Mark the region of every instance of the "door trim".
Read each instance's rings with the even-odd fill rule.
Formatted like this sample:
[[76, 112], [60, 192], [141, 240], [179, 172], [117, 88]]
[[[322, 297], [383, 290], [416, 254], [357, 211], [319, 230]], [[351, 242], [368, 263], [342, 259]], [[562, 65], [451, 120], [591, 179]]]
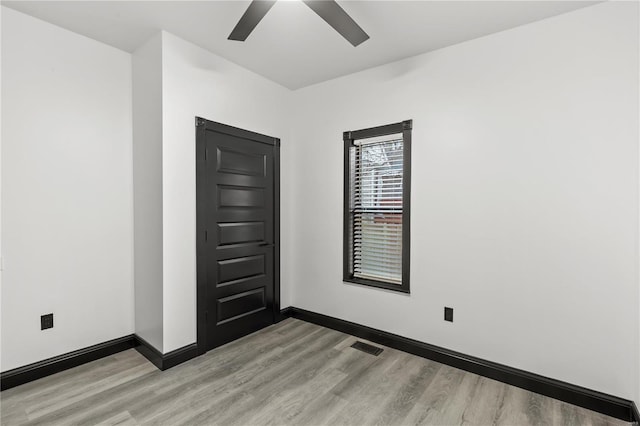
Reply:
[[274, 271], [274, 282], [273, 323], [277, 322], [280, 316], [280, 139], [253, 132], [228, 125], [208, 120], [197, 116], [195, 120], [196, 132], [196, 216], [197, 284], [196, 291], [197, 345], [198, 356], [207, 352], [207, 325], [206, 308], [207, 292], [206, 269], [201, 259], [205, 252], [205, 240], [206, 224], [204, 219], [207, 208], [205, 198], [201, 195], [205, 189], [204, 173], [205, 157], [205, 136], [207, 131], [212, 131], [250, 140], [269, 145], [273, 147], [274, 187], [274, 209], [273, 213], [274, 227], [274, 247], [273, 251]]

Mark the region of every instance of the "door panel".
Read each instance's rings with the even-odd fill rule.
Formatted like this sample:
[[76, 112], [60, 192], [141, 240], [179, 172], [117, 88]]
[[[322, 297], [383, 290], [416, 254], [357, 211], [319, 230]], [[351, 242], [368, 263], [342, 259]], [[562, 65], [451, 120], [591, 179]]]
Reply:
[[[198, 288], [199, 312], [204, 310], [204, 321], [199, 317], [199, 345], [202, 336], [206, 341], [206, 348], [210, 349], [274, 323], [275, 299], [275, 282], [274, 251], [276, 250], [274, 200], [277, 171], [276, 166], [276, 139], [207, 121], [197, 134], [197, 181], [198, 229], [205, 234], [198, 247]], [[206, 333], [200, 330], [201, 324], [206, 325]]]
[[218, 261], [218, 286], [233, 281], [266, 274], [265, 259], [265, 254], [260, 254], [255, 256], [249, 256]]
[[252, 176], [266, 176], [266, 160], [264, 156], [241, 152], [222, 147], [218, 147], [217, 152], [217, 170], [220, 172], [227, 173], [244, 174]]
[[219, 209], [238, 207], [252, 208], [261, 209], [265, 209], [265, 190], [261, 188], [233, 187], [224, 185], [218, 185], [218, 205]]
[[265, 229], [264, 222], [239, 222], [235, 223], [218, 223], [218, 246], [251, 242], [257, 242], [264, 241], [265, 237]]
[[256, 289], [236, 294], [223, 298], [218, 299], [218, 313], [217, 324], [219, 325], [239, 318], [240, 317], [252, 314], [262, 310], [266, 309], [266, 303], [264, 286]]

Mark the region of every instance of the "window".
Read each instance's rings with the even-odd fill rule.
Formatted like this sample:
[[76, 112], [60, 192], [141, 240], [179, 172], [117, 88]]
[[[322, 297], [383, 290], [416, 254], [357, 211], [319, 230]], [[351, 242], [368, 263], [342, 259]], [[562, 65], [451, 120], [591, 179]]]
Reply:
[[394, 124], [344, 133], [344, 236], [343, 277], [344, 281], [409, 293], [410, 177], [410, 161], [412, 120]]

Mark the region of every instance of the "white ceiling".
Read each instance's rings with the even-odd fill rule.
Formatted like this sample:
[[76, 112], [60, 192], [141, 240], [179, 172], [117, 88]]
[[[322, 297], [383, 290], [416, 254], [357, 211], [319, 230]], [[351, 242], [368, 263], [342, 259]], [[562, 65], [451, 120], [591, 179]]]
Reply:
[[296, 89], [365, 69], [546, 18], [597, 3], [593, 1], [338, 1], [351, 17], [372, 37], [355, 49], [301, 1], [278, 1], [245, 42], [229, 41], [227, 37], [248, 6], [249, 1], [1, 1], [4, 5], [129, 52], [133, 51], [157, 31], [165, 30], [291, 89]]

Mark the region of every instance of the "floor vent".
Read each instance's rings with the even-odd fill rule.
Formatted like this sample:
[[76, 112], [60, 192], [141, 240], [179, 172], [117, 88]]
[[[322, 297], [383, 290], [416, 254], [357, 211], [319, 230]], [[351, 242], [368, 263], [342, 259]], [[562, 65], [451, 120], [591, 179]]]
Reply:
[[360, 341], [358, 341], [351, 345], [352, 348], [359, 350], [372, 355], [377, 356], [383, 351], [383, 349]]

